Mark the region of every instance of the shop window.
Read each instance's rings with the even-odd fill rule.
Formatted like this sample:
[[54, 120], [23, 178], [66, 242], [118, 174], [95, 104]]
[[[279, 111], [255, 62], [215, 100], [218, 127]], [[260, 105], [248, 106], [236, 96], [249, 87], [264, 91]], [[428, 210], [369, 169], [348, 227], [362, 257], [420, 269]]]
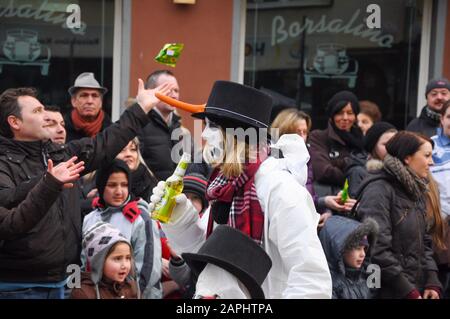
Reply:
[[[324, 128], [327, 122], [326, 103], [333, 94], [341, 90], [352, 90], [360, 99], [375, 102], [383, 113], [383, 119], [391, 122], [402, 129], [416, 113], [417, 105], [417, 93], [423, 1], [399, 0], [394, 1], [382, 0], [375, 1], [347, 0], [249, 0], [247, 5], [245, 63], [244, 83], [264, 90], [274, 97], [276, 111], [286, 107], [296, 107], [307, 112], [313, 117], [313, 128]], [[377, 10], [366, 10], [372, 4], [377, 4]], [[379, 28], [373, 23], [379, 21]]]
[[[52, 104], [60, 106], [64, 112], [71, 108], [68, 88], [73, 85], [76, 77], [83, 72], [93, 72], [97, 80], [111, 91], [112, 87], [113, 30], [114, 14], [114, 0], [27, 0], [0, 0], [0, 93], [8, 88], [21, 87], [34, 87], [38, 89], [41, 101], [46, 104]], [[110, 114], [111, 110], [111, 94], [107, 93], [102, 107]], [[75, 18], [78, 11], [80, 20]], [[68, 5], [72, 7], [67, 12]]]

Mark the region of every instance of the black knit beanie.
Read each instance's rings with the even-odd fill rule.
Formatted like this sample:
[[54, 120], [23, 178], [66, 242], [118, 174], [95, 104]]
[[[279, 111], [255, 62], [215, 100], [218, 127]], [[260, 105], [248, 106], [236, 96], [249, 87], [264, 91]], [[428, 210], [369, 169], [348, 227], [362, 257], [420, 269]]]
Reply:
[[183, 181], [184, 186], [183, 191], [183, 193], [192, 193], [196, 195], [201, 199], [202, 203], [202, 212], [208, 206], [208, 202], [206, 198], [207, 180], [205, 176], [199, 173], [188, 173], [190, 174], [184, 176]]
[[101, 166], [96, 173], [96, 186], [98, 190], [100, 201], [99, 201], [102, 205], [106, 206], [103, 197], [106, 184], [111, 174], [118, 172], [124, 172], [127, 177], [128, 181], [128, 190], [131, 195], [131, 178], [130, 171], [127, 164], [123, 160], [115, 159], [108, 165]]
[[426, 87], [426, 91], [425, 96], [426, 98], [428, 94], [431, 90], [438, 88], [444, 88], [450, 91], [450, 84], [449, 80], [445, 78], [440, 78], [442, 79], [434, 79], [429, 81]]
[[365, 149], [368, 153], [372, 153], [372, 151], [376, 145], [380, 137], [387, 131], [392, 129], [396, 129], [396, 127], [391, 124], [387, 122], [379, 122], [375, 123], [372, 127], [370, 127], [366, 134], [365, 139], [364, 147]]
[[334, 115], [340, 111], [349, 103], [351, 103], [351, 105], [352, 109], [356, 116], [358, 114], [360, 110], [358, 98], [357, 99], [356, 95], [349, 91], [341, 91], [337, 93], [328, 101], [327, 107], [327, 111], [329, 118], [333, 118]]

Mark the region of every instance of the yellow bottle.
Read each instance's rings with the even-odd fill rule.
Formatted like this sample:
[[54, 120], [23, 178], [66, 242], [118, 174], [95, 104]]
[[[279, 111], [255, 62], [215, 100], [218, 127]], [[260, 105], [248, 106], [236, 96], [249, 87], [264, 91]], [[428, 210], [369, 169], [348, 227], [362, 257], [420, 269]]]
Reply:
[[162, 196], [161, 201], [156, 204], [155, 208], [152, 213], [152, 218], [159, 221], [163, 223], [167, 223], [170, 219], [174, 208], [176, 203], [174, 198], [181, 193], [183, 189], [183, 178], [185, 174], [186, 169], [190, 161], [190, 154], [184, 152], [173, 174], [166, 180], [166, 184], [163, 197]]

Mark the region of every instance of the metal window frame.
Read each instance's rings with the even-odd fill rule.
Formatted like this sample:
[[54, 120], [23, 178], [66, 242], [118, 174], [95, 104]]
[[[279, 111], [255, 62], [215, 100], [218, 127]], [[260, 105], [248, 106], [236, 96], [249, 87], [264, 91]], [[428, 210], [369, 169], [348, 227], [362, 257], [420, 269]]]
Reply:
[[130, 63], [131, 41], [131, 16], [132, 0], [115, 0], [114, 17], [114, 29], [113, 52], [113, 66], [112, 97], [112, 121], [117, 121], [124, 109], [124, 103], [129, 94]]

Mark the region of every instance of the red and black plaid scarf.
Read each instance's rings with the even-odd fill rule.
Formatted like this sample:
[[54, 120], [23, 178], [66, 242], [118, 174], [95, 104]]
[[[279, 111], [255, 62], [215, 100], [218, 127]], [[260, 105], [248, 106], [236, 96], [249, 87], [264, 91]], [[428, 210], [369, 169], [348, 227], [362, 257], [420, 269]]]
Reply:
[[254, 180], [255, 175], [261, 163], [260, 159], [256, 163], [246, 164], [244, 172], [237, 177], [227, 178], [222, 174], [218, 168], [215, 169], [210, 178], [206, 196], [208, 201], [212, 201], [211, 209], [209, 217], [207, 232], [207, 238], [212, 233], [214, 220], [213, 218], [214, 201], [220, 201], [226, 203], [231, 204], [228, 220], [228, 225], [234, 228], [238, 229], [252, 238], [260, 245], [262, 245], [262, 241], [264, 226], [264, 214], [258, 200]]

